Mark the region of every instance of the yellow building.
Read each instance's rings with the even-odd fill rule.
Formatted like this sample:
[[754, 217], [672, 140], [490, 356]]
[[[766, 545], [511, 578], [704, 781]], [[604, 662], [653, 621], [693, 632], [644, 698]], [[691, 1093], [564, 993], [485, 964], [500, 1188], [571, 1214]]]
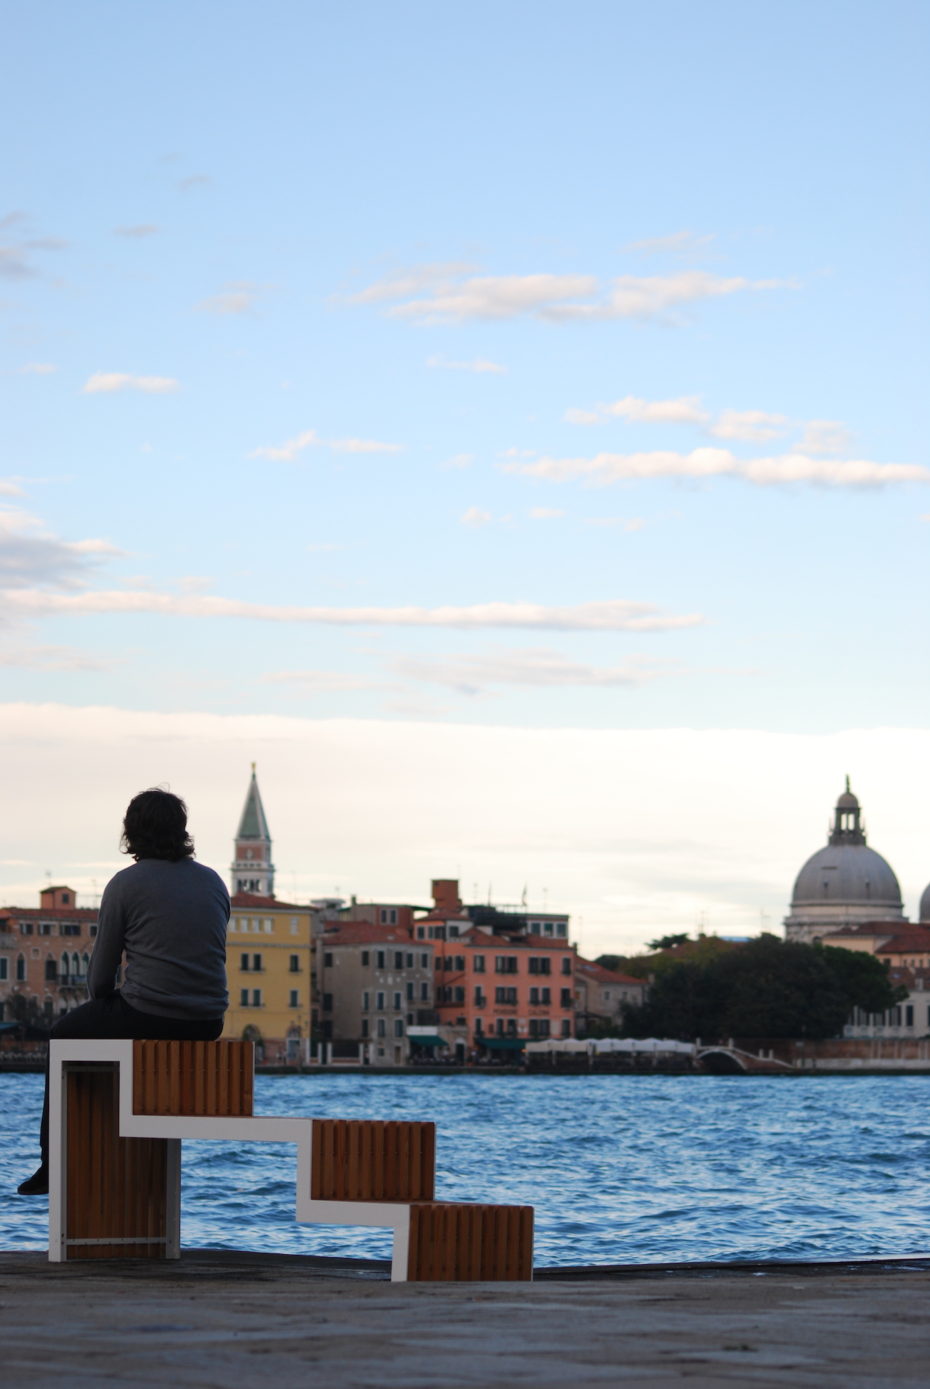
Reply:
[[227, 938], [227, 970], [230, 1000], [223, 1037], [250, 1040], [257, 1044], [257, 1058], [267, 1063], [308, 1061], [311, 1022], [312, 956], [311, 907], [283, 903], [272, 897], [241, 892], [233, 895]]

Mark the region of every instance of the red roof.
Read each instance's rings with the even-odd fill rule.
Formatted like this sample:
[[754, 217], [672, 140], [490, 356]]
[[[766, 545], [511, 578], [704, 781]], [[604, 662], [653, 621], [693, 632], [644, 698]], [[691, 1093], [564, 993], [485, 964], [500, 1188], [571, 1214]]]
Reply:
[[876, 947], [876, 953], [898, 953], [902, 954], [911, 953], [924, 953], [930, 951], [930, 929], [914, 927], [896, 934]]
[[12, 919], [33, 920], [65, 920], [96, 921], [99, 911], [95, 908], [24, 908], [11, 906], [0, 908], [0, 916], [7, 916]]
[[619, 984], [645, 986], [645, 982], [643, 979], [613, 971], [597, 963], [579, 958], [577, 962], [577, 971], [597, 982], [607, 984]]
[[273, 909], [295, 911], [309, 911], [308, 907], [281, 901], [275, 897], [241, 892], [234, 894], [231, 898], [231, 906], [235, 908], [251, 908], [267, 910]]
[[[366, 922], [341, 922], [331, 926], [327, 924], [323, 937], [324, 945], [350, 945], [385, 944], [408, 945], [414, 943], [411, 934], [402, 927], [382, 925]], [[416, 942], [419, 949], [425, 942]]]

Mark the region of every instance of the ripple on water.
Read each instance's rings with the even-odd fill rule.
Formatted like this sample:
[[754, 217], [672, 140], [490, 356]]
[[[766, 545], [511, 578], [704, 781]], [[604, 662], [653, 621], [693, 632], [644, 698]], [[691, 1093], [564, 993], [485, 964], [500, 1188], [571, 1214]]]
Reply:
[[[436, 1120], [438, 1133], [438, 1195], [446, 1199], [508, 1201], [536, 1206], [536, 1259], [541, 1265], [729, 1259], [839, 1258], [918, 1253], [930, 1247], [930, 1219], [922, 1186], [930, 1145], [930, 1127], [921, 1122], [930, 1102], [930, 1077], [714, 1077], [450, 1075], [259, 1077], [256, 1084], [257, 1113]], [[381, 1230], [297, 1226], [294, 1222], [294, 1149], [288, 1144], [197, 1143], [184, 1145], [182, 1240], [188, 1245], [388, 1257], [391, 1237]], [[35, 1166], [35, 1133], [41, 1101], [41, 1077], [4, 1075], [0, 1077], [0, 1166], [3, 1182], [0, 1222], [5, 1248], [45, 1248], [47, 1232], [44, 1202], [12, 1196], [16, 1183]]]

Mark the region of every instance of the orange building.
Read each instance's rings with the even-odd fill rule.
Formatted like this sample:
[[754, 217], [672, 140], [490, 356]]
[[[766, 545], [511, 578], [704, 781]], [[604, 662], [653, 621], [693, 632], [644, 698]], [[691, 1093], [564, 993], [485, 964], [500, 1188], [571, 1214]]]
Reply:
[[39, 908], [0, 907], [0, 1022], [25, 1020], [50, 1024], [55, 1018], [86, 1000], [86, 974], [97, 926], [98, 911], [93, 908], [78, 908], [76, 894], [70, 887], [62, 885], [41, 889]]
[[[456, 880], [433, 881], [434, 908], [424, 917], [416, 919], [415, 937], [446, 942], [435, 947], [435, 1005], [443, 1036], [461, 1060], [470, 1055], [489, 1057], [520, 1052], [528, 1040], [574, 1036], [574, 998], [573, 977], [576, 954], [567, 939], [568, 918], [557, 913], [507, 912], [485, 907], [466, 907], [461, 901]], [[538, 934], [547, 924], [553, 935]]]

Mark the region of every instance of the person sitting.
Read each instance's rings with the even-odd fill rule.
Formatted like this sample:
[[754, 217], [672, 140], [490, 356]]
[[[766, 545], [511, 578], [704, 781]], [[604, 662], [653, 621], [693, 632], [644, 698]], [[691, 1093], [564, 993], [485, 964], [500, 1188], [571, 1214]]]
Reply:
[[[163, 789], [149, 789], [132, 798], [124, 817], [121, 850], [136, 860], [108, 882], [100, 903], [97, 933], [87, 975], [89, 1001], [60, 1016], [50, 1031], [50, 1038], [130, 1038], [213, 1041], [221, 1037], [228, 1000], [225, 958], [230, 899], [219, 874], [193, 860], [194, 845], [187, 831], [187, 807], [179, 797]], [[40, 1195], [48, 1192], [48, 1070], [40, 1132], [41, 1166], [17, 1188], [20, 1195]]]

